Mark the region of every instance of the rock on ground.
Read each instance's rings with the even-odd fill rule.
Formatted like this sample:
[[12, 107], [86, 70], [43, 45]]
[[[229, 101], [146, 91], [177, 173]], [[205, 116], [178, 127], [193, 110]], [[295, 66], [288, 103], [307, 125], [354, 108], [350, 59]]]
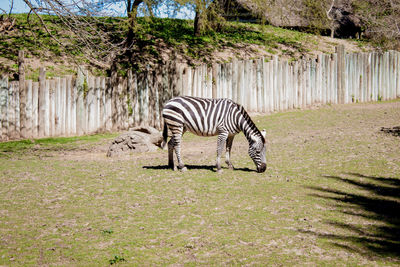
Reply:
[[121, 135], [113, 140], [107, 152], [108, 157], [116, 156], [127, 153], [132, 152], [152, 152], [156, 151], [161, 144], [162, 140], [162, 134], [156, 129], [152, 127], [136, 127], [129, 130], [128, 132]]

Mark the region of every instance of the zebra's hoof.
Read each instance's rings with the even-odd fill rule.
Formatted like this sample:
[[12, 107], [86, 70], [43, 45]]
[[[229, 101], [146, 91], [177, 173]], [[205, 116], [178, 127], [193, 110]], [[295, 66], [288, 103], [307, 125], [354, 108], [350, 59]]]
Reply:
[[179, 170], [182, 172], [186, 172], [188, 170], [186, 169], [188, 168], [184, 167]]
[[177, 171], [179, 169], [175, 166], [171, 168], [174, 170], [172, 171]]
[[229, 166], [228, 164], [228, 168], [231, 170], [234, 170], [234, 166], [231, 164]]
[[217, 169], [217, 173], [221, 173], [219, 174], [223, 173], [223, 170], [222, 169]]

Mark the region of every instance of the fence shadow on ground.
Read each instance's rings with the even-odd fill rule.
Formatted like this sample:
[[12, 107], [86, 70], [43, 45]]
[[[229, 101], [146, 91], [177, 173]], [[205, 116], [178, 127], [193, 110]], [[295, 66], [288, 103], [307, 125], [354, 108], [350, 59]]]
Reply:
[[397, 261], [400, 261], [400, 178], [392, 178], [368, 176], [356, 173], [347, 173], [349, 174], [338, 176], [323, 176], [335, 180], [346, 185], [346, 190], [329, 189], [320, 187], [306, 187], [314, 191], [311, 196], [328, 200], [331, 205], [346, 215], [354, 216], [354, 221], [340, 222], [336, 220], [326, 220], [323, 222], [330, 227], [334, 227], [336, 230], [330, 233], [310, 230], [298, 230], [301, 232], [314, 235], [330, 241], [334, 246], [339, 247], [353, 253], [358, 253], [370, 257], [391, 257]]

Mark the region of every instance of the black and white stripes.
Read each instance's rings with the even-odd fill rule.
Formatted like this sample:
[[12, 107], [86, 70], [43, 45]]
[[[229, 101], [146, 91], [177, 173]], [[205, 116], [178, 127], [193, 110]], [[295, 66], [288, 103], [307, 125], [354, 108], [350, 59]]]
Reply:
[[213, 136], [218, 135], [217, 154], [217, 161], [216, 163], [217, 171], [221, 171], [221, 167], [220, 160], [223, 148], [226, 142], [226, 162], [229, 168], [233, 168], [230, 159], [230, 153], [234, 136], [242, 130], [249, 143], [249, 154], [256, 165], [258, 172], [264, 172], [266, 168], [265, 141], [265, 131], [260, 132], [242, 106], [238, 105], [229, 99], [207, 99], [187, 96], [185, 97], [177, 97], [172, 99], [166, 103], [163, 110], [164, 126], [163, 136], [164, 138], [163, 146], [165, 146], [168, 135], [168, 127], [172, 135], [171, 139], [168, 143], [168, 150], [169, 166], [174, 169], [173, 154], [173, 150], [175, 150], [178, 162], [178, 168], [183, 171], [186, 169], [181, 158], [180, 151], [181, 137], [187, 130], [199, 136]]

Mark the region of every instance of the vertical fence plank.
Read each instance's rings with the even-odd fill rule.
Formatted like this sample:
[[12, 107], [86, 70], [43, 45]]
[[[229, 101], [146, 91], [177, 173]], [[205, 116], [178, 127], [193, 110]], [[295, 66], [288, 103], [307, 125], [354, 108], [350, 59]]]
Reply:
[[64, 80], [65, 94], [65, 116], [64, 121], [65, 127], [64, 125], [65, 132], [64, 130], [64, 135], [68, 136], [71, 135], [71, 117], [72, 119], [71, 112], [71, 102], [72, 94], [71, 96], [72, 90], [72, 77], [70, 76], [66, 76]]
[[46, 85], [45, 72], [45, 68], [41, 67], [39, 71], [39, 97], [38, 106], [39, 110], [38, 117], [38, 136], [40, 137], [44, 137], [45, 135], [45, 128], [44, 130], [45, 124], [46, 104], [45, 95]]
[[[106, 89], [106, 78], [104, 77], [100, 77], [99, 86], [99, 113], [100, 117], [99, 124], [99, 131], [104, 132], [106, 131], [105, 125], [106, 121], [106, 99], [105, 101], [106, 93], [105, 95]], [[132, 126], [133, 124], [133, 118], [131, 113], [131, 116], [132, 120], [130, 121]], [[131, 106], [132, 104], [132, 95], [131, 97]], [[130, 93], [132, 94], [132, 87]]]
[[4, 141], [8, 140], [8, 104], [9, 103], [8, 94], [9, 88], [8, 77], [2, 77], [0, 80], [0, 141]]
[[242, 60], [239, 65], [239, 62], [238, 65], [238, 72], [237, 93], [237, 102], [242, 105], [244, 104], [244, 65]]
[[49, 132], [48, 136], [54, 136], [55, 134], [55, 124], [60, 122], [57, 117], [57, 121], [56, 123], [55, 113], [56, 107], [57, 105], [55, 101], [56, 79], [58, 80], [57, 86], [59, 86], [59, 79], [61, 78], [55, 78], [47, 81], [49, 84]]
[[60, 91], [61, 103], [61, 110], [59, 120], [60, 127], [61, 131], [60, 135], [65, 136], [66, 134], [66, 126], [65, 124], [67, 115], [66, 112], [67, 102], [66, 85], [66, 81], [65, 77], [58, 79], [58, 87]]
[[26, 127], [25, 127], [27, 119], [26, 116], [26, 97], [25, 76], [25, 68], [24, 51], [20, 50], [18, 56], [18, 61], [19, 65], [18, 69], [19, 77], [19, 104], [20, 132], [20, 137], [23, 138], [27, 138]]
[[253, 111], [257, 112], [257, 98], [258, 94], [257, 89], [257, 60], [251, 60], [250, 69], [251, 67], [251, 88], [250, 101], [251, 105], [250, 106], [250, 110]]
[[[128, 119], [129, 127], [133, 127], [134, 125], [134, 106], [135, 106], [134, 102], [135, 94], [135, 90], [133, 82], [133, 74], [132, 69], [129, 69], [127, 73], [127, 85], [129, 104], [129, 117]], [[103, 118], [104, 114], [103, 116], [104, 111], [103, 110], [104, 106], [103, 97], [103, 93], [101, 93], [100, 100], [101, 98], [100, 105], [100, 118]], [[103, 125], [103, 121], [101, 121], [101, 125]], [[103, 90], [100, 91], [103, 92]]]
[[55, 130], [54, 134], [58, 136], [62, 134], [63, 133], [61, 125], [62, 118], [61, 120], [62, 115], [62, 103], [64, 100], [62, 96], [60, 79], [58, 78], [57, 77], [53, 83], [52, 89], [53, 87], [53, 92], [55, 107], [55, 111], [54, 118], [51, 120], [54, 120], [55, 126]]
[[378, 100], [383, 100], [384, 98], [384, 90], [383, 85], [384, 87], [383, 78], [384, 65], [383, 60], [383, 54], [379, 53], [378, 68], [377, 74], [378, 82]]
[[345, 52], [344, 45], [340, 45], [336, 48], [337, 58], [337, 78], [338, 98], [338, 103], [345, 103], [345, 76], [345, 71], [346, 57], [345, 59], [346, 54]]
[[250, 94], [249, 89], [249, 88], [251, 84], [248, 77], [248, 62], [249, 61], [245, 60], [243, 66], [243, 74], [242, 99], [242, 104], [245, 109], [248, 109], [249, 106], [248, 101], [248, 95]]
[[269, 100], [270, 96], [269, 89], [269, 73], [268, 75], [269, 69], [269, 62], [266, 61], [266, 59], [263, 59], [262, 63], [263, 65], [262, 69], [263, 83], [263, 91], [264, 99], [263, 97], [264, 107], [264, 111], [265, 113], [270, 111], [270, 104]]
[[32, 87], [32, 137], [36, 138], [37, 137], [39, 136], [39, 92], [39, 82], [33, 82]]
[[193, 73], [194, 69], [192, 67], [188, 67], [187, 70], [187, 95], [192, 96], [193, 96]]
[[19, 82], [11, 82], [10, 85], [10, 90], [8, 91], [9, 95], [8, 97], [10, 101], [10, 103], [8, 111], [8, 117], [9, 127], [10, 139], [16, 139], [20, 137], [19, 120]]
[[396, 97], [397, 92], [396, 91], [396, 79], [395, 66], [396, 62], [395, 51], [390, 51], [391, 60], [390, 63], [390, 75], [388, 75], [392, 78], [390, 79], [391, 83], [391, 99], [395, 99]]
[[[101, 77], [95, 77], [94, 85], [95, 93], [95, 123], [95, 127], [94, 127], [96, 132], [101, 132], [101, 122], [100, 117], [101, 119], [100, 111], [101, 107], [101, 88], [100, 90], [101, 84]], [[126, 117], [126, 122], [129, 123], [129, 120], [128, 113], [126, 113], [127, 119]]]
[[263, 90], [262, 71], [262, 58], [261, 60], [257, 60], [255, 61], [256, 63], [256, 93], [257, 91], [256, 98], [256, 111], [259, 112], [263, 112], [263, 98], [264, 98], [263, 94]]
[[[120, 98], [121, 102], [120, 101], [121, 111], [121, 116], [120, 116], [122, 120], [121, 124], [122, 130], [125, 130], [129, 128], [128, 117], [128, 104], [127, 85], [127, 79], [125, 78], [123, 78], [121, 84]], [[95, 110], [97, 117], [98, 108], [96, 102], [96, 106]]]
[[367, 53], [369, 54], [365, 54], [366, 59], [365, 60], [367, 64], [365, 71], [366, 71], [365, 76], [366, 74], [366, 91], [367, 89], [366, 96], [366, 101], [368, 101], [368, 102], [372, 100], [371, 80], [371, 60], [372, 58], [371, 53]]
[[[94, 131], [94, 123], [95, 109], [94, 82], [94, 77], [92, 76], [88, 76], [87, 79], [87, 86], [88, 88], [86, 96], [87, 118], [86, 116], [87, 133], [93, 133]], [[118, 109], [118, 103], [115, 103], [115, 104]], [[115, 99], [118, 99], [118, 95], [117, 98]]]
[[[25, 109], [25, 114], [26, 118], [24, 127], [25, 129], [25, 138], [30, 138], [33, 136], [32, 133], [32, 106], [33, 102], [32, 95], [32, 80], [26, 80], [25, 85], [26, 94]], [[0, 135], [1, 137], [1, 133]]]
[[293, 108], [297, 109], [298, 107], [299, 109], [298, 96], [298, 68], [299, 66], [297, 61], [295, 61], [293, 65], [292, 80], [291, 86], [293, 87], [293, 96], [292, 94], [293, 100]]
[[[112, 129], [112, 83], [111, 78], [107, 77], [105, 81], [106, 88], [105, 91], [105, 127], [106, 131], [111, 131]], [[137, 112], [135, 112], [135, 119], [137, 119], [137, 124], [139, 120], [138, 117], [139, 112], [138, 109], [138, 104], [137, 106]]]
[[384, 81], [384, 100], [389, 100], [390, 98], [390, 82], [388, 82], [392, 79], [389, 76], [389, 52], [385, 52], [384, 55], [384, 69], [383, 73]]
[[143, 122], [146, 126], [149, 119], [149, 88], [150, 90], [149, 85], [148, 76], [146, 75], [144, 87], [144, 91], [143, 104], [144, 107], [143, 112], [144, 116], [143, 117]]
[[116, 71], [111, 74], [111, 122], [113, 132], [118, 130], [118, 119], [119, 121], [118, 114], [118, 79]]
[[270, 110], [271, 112], [275, 111], [275, 101], [274, 103], [275, 95], [274, 86], [275, 86], [274, 82], [276, 74], [274, 71], [275, 71], [274, 66], [275, 65], [274, 61], [275, 61], [273, 57], [272, 60], [269, 64], [269, 81], [270, 105]]
[[213, 78], [214, 80], [213, 74], [212, 67], [207, 67], [207, 98], [212, 98], [213, 90], [212, 92], [213, 88]]
[[70, 97], [71, 95], [70, 102], [71, 111], [70, 114], [70, 130], [69, 134], [71, 135], [75, 135], [76, 133], [76, 104], [75, 97], [76, 92], [75, 87], [75, 82], [76, 78], [74, 78], [71, 76], [69, 76], [70, 78], [69, 84], [70, 88]]
[[305, 60], [304, 64], [304, 90], [303, 97], [304, 107], [309, 106], [309, 101], [310, 83], [310, 64], [309, 60]]
[[44, 136], [50, 136], [50, 95], [50, 80], [46, 80], [45, 83], [45, 88], [44, 97], [45, 97], [44, 101], [45, 105], [44, 110]]
[[192, 80], [191, 88], [192, 88], [191, 92], [191, 96], [198, 96], [198, 82], [199, 72], [198, 68], [193, 68], [192, 71], [192, 77], [191, 82]]
[[273, 68], [272, 75], [273, 85], [272, 89], [273, 99], [273, 109], [274, 111], [278, 111], [279, 109], [279, 87], [278, 89], [279, 84], [278, 79], [279, 81], [279, 67], [278, 58], [279, 57], [275, 56], [273, 58], [273, 63], [272, 70]]
[[264, 113], [269, 112], [269, 107], [270, 109], [269, 102], [269, 82], [268, 77], [269, 79], [268, 72], [269, 63], [265, 61], [267, 60], [263, 58], [262, 63], [262, 68], [263, 86], [263, 97], [264, 109], [263, 111]]
[[84, 102], [85, 92], [85, 84], [87, 88], [87, 83], [84, 71], [85, 71], [82, 67], [78, 67], [78, 71], [76, 83], [75, 88], [75, 92], [76, 114], [76, 132], [79, 136], [84, 134], [86, 129], [85, 112], [85, 106]]

